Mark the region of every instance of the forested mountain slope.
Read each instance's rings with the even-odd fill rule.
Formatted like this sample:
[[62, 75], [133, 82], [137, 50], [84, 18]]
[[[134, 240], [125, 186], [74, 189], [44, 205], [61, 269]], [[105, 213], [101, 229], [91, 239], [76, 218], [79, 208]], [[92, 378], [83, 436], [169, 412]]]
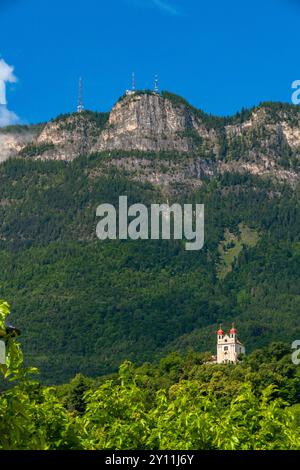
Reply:
[[[153, 130], [138, 105], [123, 97], [110, 117], [103, 114], [58, 118], [64, 122], [63, 140], [55, 141], [57, 121], [42, 126], [35, 143], [28, 144], [16, 155], [0, 165], [0, 296], [11, 303], [14, 323], [21, 329], [25, 355], [29, 362], [40, 367], [43, 379], [49, 383], [64, 382], [78, 372], [96, 376], [114, 371], [123, 360], [130, 359], [138, 363], [157, 359], [170, 351], [185, 351], [190, 348], [200, 351], [215, 350], [215, 332], [218, 324], [235, 322], [248, 351], [278, 340], [290, 342], [300, 337], [299, 315], [300, 295], [299, 144], [299, 108], [287, 105], [266, 104], [226, 120], [205, 115], [174, 95], [154, 96], [144, 93], [133, 98], [145, 105], [149, 117], [158, 115], [163, 121], [160, 137], [166, 145], [152, 148], [156, 135], [151, 134], [149, 149], [138, 146], [146, 140], [145, 133]], [[205, 203], [205, 245], [202, 251], [187, 252], [182, 241], [99, 241], [96, 237], [96, 207], [102, 203], [118, 204], [119, 195], [128, 195], [129, 202]], [[78, 120], [89, 119], [84, 148], [80, 137]], [[174, 131], [178, 138], [176, 148], [168, 147], [167, 142], [173, 142]], [[74, 146], [66, 135], [73, 132]], [[120, 117], [120, 102], [126, 108]], [[44, 135], [43, 156], [39, 153]], [[166, 100], [161, 111], [159, 100]], [[68, 154], [70, 144], [73, 150]]]

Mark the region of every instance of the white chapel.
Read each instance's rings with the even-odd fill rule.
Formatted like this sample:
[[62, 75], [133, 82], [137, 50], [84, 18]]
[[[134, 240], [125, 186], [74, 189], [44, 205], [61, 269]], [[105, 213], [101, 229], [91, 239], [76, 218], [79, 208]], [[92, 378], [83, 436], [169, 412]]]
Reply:
[[239, 340], [237, 336], [237, 331], [234, 326], [233, 323], [228, 335], [226, 334], [221, 327], [217, 332], [217, 364], [237, 363], [239, 355], [245, 354], [245, 348], [243, 344]]

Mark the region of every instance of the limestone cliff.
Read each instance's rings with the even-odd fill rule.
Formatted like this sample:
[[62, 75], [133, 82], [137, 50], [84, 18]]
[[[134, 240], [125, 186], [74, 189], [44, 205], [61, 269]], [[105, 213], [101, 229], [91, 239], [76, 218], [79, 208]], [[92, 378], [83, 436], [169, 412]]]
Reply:
[[[40, 127], [25, 126], [0, 130], [0, 162], [11, 157], [16, 157], [46, 160], [50, 159], [71, 161], [81, 155], [104, 152], [105, 156], [98, 171], [103, 171], [114, 167], [137, 180], [145, 180], [158, 185], [176, 185], [180, 184], [196, 186], [204, 179], [223, 172], [249, 172], [256, 175], [271, 177], [286, 181], [295, 186], [299, 180], [300, 172], [300, 107], [279, 103], [265, 103], [251, 110], [245, 110], [232, 117], [224, 118], [211, 116], [193, 107], [183, 99], [169, 93], [136, 92], [119, 100], [110, 113], [96, 113], [88, 111], [61, 116]], [[162, 154], [167, 154], [162, 159], [156, 157]]]
[[79, 156], [89, 154], [96, 141], [102, 127], [106, 120], [107, 116], [105, 113], [94, 113], [88, 112], [77, 113], [69, 115], [61, 116], [47, 124], [37, 138], [34, 143], [36, 150], [35, 158], [42, 159], [50, 159], [70, 161]]
[[97, 142], [93, 148], [93, 151], [113, 150], [129, 150], [152, 151], [156, 152], [161, 151], [193, 152], [197, 150], [199, 144], [202, 140], [206, 140], [209, 145], [215, 138], [215, 132], [207, 128], [200, 119], [185, 106], [183, 104], [175, 105], [169, 100], [157, 94], [151, 93], [138, 94], [127, 96], [120, 100], [111, 111], [108, 123], [105, 129], [98, 138]]
[[4, 161], [11, 157], [16, 156], [20, 153], [23, 148], [29, 144], [35, 139], [41, 129], [37, 127], [25, 126], [11, 126], [11, 127], [0, 129], [0, 162]]

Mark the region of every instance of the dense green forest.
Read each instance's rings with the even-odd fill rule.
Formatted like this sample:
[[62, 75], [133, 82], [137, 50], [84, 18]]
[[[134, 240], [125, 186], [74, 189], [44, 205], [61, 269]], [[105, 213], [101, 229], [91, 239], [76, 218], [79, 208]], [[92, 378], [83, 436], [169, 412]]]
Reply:
[[6, 344], [6, 365], [0, 365], [0, 450], [33, 449], [113, 449], [117, 450], [136, 449], [209, 450], [213, 449], [242, 450], [300, 449], [300, 381], [299, 368], [291, 363], [290, 349], [282, 343], [273, 343], [268, 347], [254, 352], [237, 365], [216, 365], [207, 363], [208, 354], [203, 353], [171, 354], [160, 360], [159, 364], [146, 363], [138, 368], [128, 361], [122, 364], [118, 373], [97, 379], [90, 379], [79, 374], [68, 384], [55, 387], [42, 387], [36, 377], [37, 369], [24, 368], [22, 352], [18, 341], [4, 325], [9, 311], [8, 304], [1, 302], [0, 307], [0, 337]]
[[[96, 237], [96, 207], [105, 201], [117, 205], [119, 195], [127, 195], [130, 203], [165, 202], [166, 196], [159, 187], [146, 182], [134, 181], [125, 173], [109, 166], [111, 159], [126, 157], [126, 152], [104, 153], [79, 158], [70, 163], [54, 161], [9, 160], [0, 166], [0, 296], [11, 303], [13, 321], [22, 331], [21, 340], [27, 362], [40, 368], [42, 380], [47, 384], [63, 383], [79, 372], [89, 376], [98, 376], [114, 372], [125, 359], [140, 364], [147, 361], [158, 361], [170, 352], [215, 351], [215, 332], [218, 324], [235, 322], [248, 352], [278, 340], [290, 343], [300, 337], [299, 313], [300, 301], [300, 251], [299, 188], [246, 174], [227, 173], [204, 181], [201, 187], [192, 191], [182, 187], [175, 197], [169, 194], [170, 202], [205, 203], [205, 245], [202, 251], [187, 252], [182, 241], [99, 241]], [[171, 156], [164, 154], [152, 154], [154, 165]], [[257, 240], [248, 244], [241, 231], [241, 226]], [[234, 248], [237, 256], [228, 256]]]

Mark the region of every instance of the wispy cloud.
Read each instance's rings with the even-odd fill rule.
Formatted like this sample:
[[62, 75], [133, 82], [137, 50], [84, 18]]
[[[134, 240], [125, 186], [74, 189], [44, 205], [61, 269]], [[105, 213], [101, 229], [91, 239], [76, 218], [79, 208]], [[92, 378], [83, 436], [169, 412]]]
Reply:
[[0, 128], [19, 123], [20, 121], [19, 117], [12, 111], [8, 110], [6, 106], [2, 105], [0, 105]]
[[182, 15], [182, 11], [169, 0], [127, 0], [127, 2], [139, 7], [146, 8], [155, 8], [166, 14], [173, 16], [178, 16]]
[[151, 3], [158, 8], [163, 11], [171, 15], [175, 16], [179, 16], [181, 13], [178, 8], [174, 6], [170, 3], [162, 0], [150, 0]]

